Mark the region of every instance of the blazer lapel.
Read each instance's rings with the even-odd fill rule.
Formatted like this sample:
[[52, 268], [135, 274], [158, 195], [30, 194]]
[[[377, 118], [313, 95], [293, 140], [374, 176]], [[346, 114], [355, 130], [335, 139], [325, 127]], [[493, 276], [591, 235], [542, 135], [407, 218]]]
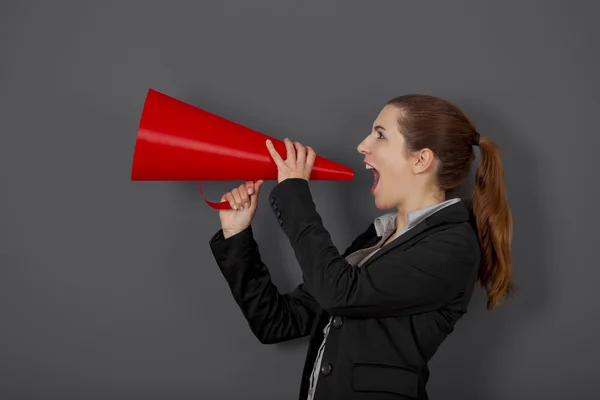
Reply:
[[422, 232], [429, 226], [427, 219], [418, 224], [408, 231], [397, 237], [389, 243], [381, 248], [372, 256], [366, 261], [362, 264], [360, 268], [365, 268], [374, 261], [387, 253], [397, 247], [402, 245]]
[[346, 257], [356, 251], [375, 245], [380, 239], [377, 233], [373, 223], [371, 223], [367, 230], [354, 240], [351, 244], [345, 251], [341, 256]]

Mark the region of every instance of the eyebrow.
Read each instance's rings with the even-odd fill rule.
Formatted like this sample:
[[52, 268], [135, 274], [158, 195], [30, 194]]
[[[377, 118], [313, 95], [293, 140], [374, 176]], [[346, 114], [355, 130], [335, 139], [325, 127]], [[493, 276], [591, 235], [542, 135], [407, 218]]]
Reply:
[[383, 126], [379, 125], [377, 125], [372, 129], [376, 130], [374, 129], [378, 129], [378, 128], [383, 130], [386, 131], [386, 130]]

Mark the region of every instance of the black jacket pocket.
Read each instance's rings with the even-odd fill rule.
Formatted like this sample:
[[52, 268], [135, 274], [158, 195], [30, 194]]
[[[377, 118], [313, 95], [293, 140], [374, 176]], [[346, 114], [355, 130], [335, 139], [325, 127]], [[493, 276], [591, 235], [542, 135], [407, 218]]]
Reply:
[[361, 392], [384, 392], [398, 394], [414, 398], [418, 397], [418, 386], [419, 378], [417, 373], [407, 368], [386, 365], [362, 363], [358, 363], [353, 366], [352, 377], [352, 386], [354, 391]]

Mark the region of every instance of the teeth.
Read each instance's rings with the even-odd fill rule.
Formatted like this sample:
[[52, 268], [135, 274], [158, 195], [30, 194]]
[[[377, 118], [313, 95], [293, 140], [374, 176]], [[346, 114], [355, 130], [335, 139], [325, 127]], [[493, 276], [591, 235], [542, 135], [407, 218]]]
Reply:
[[373, 169], [373, 167], [367, 164], [366, 165], [365, 163], [366, 169]]

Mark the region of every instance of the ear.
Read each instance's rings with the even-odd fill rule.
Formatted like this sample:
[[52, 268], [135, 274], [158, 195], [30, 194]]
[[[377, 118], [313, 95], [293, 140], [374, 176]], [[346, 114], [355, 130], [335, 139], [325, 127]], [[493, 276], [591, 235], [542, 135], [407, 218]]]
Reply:
[[426, 148], [415, 153], [413, 157], [413, 174], [421, 174], [427, 171], [433, 167], [435, 163], [435, 155], [430, 149]]

